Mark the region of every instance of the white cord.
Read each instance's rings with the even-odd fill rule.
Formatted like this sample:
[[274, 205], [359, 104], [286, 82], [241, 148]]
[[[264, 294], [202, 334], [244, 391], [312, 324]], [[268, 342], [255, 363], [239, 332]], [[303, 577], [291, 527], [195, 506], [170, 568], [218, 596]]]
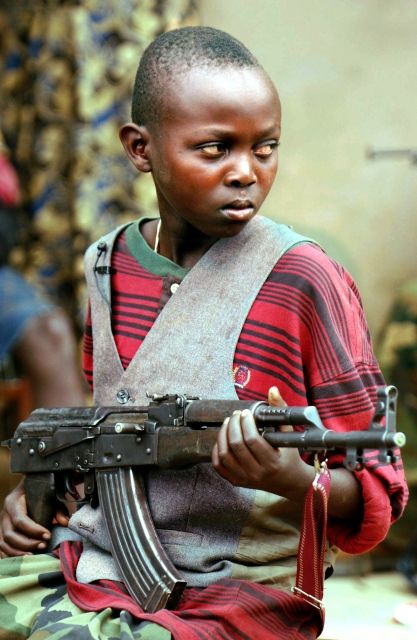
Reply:
[[159, 240], [161, 225], [161, 219], [158, 220], [158, 221], [155, 239], [154, 250], [155, 253], [158, 253], [159, 244]]

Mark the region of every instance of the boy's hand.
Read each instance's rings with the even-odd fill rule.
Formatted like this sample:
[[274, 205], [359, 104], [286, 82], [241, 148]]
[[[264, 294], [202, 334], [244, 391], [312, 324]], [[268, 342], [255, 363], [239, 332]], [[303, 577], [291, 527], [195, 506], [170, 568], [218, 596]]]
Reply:
[[[249, 411], [242, 411], [234, 414], [224, 422], [213, 450], [212, 459], [213, 466], [218, 473], [234, 485], [271, 492], [293, 500], [303, 500], [307, 488], [314, 478], [314, 469], [302, 460], [297, 449], [288, 448], [274, 449], [259, 433], [252, 415]], [[272, 386], [268, 394], [268, 403], [274, 406], [287, 406], [277, 388]], [[282, 426], [281, 431], [292, 431], [292, 426]]]
[[17, 486], [6, 498], [4, 502], [3, 509], [0, 514], [0, 557], [20, 556], [30, 554], [36, 551], [44, 551], [51, 536], [50, 531], [33, 521], [27, 514], [26, 500], [23, 479]]

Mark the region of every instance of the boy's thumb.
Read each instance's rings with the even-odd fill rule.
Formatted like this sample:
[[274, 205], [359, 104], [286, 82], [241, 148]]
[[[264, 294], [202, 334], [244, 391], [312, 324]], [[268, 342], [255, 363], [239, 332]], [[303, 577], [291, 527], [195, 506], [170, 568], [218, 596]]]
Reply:
[[278, 388], [274, 386], [269, 389], [268, 394], [268, 403], [272, 406], [287, 406], [285, 402], [282, 398]]

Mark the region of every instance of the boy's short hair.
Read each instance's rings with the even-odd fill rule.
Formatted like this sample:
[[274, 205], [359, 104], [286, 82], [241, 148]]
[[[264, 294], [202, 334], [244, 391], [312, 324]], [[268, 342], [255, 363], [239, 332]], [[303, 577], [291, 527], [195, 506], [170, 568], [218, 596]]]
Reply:
[[238, 40], [226, 32], [210, 27], [183, 27], [165, 33], [156, 38], [145, 50], [141, 58], [136, 75], [133, 92], [131, 116], [133, 122], [139, 125], [146, 125], [158, 123], [165, 92], [168, 85], [174, 85], [178, 76], [195, 67], [221, 68], [230, 67], [251, 67], [262, 68], [255, 56]]

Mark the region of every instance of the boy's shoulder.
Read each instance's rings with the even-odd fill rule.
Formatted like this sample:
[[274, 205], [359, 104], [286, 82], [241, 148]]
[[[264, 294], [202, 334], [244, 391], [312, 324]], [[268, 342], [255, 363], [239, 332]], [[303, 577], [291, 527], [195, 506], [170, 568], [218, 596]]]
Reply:
[[293, 281], [297, 281], [297, 286], [304, 290], [329, 291], [345, 291], [349, 296], [349, 292], [360, 300], [360, 294], [356, 282], [350, 273], [340, 262], [328, 255], [325, 249], [315, 241], [306, 241], [292, 246], [275, 266], [272, 275], [274, 279]]
[[90, 244], [85, 253], [85, 261], [88, 261], [92, 256], [96, 257], [98, 252], [105, 253], [110, 247], [111, 249], [113, 245], [118, 236], [129, 226], [133, 223], [129, 222], [120, 225], [112, 230], [103, 235], [91, 244]]
[[248, 227], [253, 234], [258, 234], [267, 233], [272, 240], [277, 239], [281, 241], [284, 238], [288, 240], [288, 243], [296, 244], [298, 242], [314, 242], [314, 240], [296, 231], [293, 226], [278, 222], [270, 218], [268, 218], [262, 215], [257, 215], [248, 225]]

